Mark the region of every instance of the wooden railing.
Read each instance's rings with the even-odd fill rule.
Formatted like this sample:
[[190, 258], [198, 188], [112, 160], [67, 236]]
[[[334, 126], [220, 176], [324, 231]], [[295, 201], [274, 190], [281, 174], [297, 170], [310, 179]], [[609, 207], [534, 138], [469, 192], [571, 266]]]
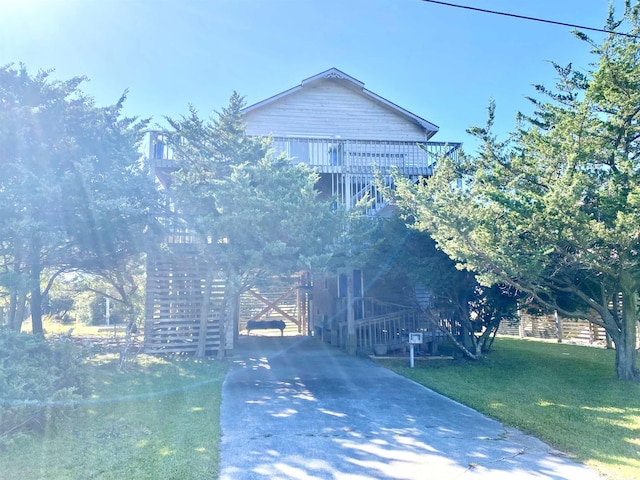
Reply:
[[[285, 154], [294, 162], [306, 164], [325, 177], [321, 184], [325, 192], [335, 198], [349, 209], [355, 206], [360, 200], [369, 199], [366, 215], [374, 215], [381, 211], [387, 204], [380, 191], [376, 177], [376, 171], [382, 175], [386, 186], [392, 186], [391, 172], [395, 169], [403, 176], [413, 178], [431, 175], [439, 158], [446, 156], [456, 160], [461, 143], [400, 141], [356, 140], [332, 138], [272, 137], [272, 146], [276, 155]], [[151, 131], [149, 135], [149, 158], [152, 170], [163, 184], [168, 183], [166, 177], [179, 168], [166, 133], [161, 131]]]
[[[429, 347], [425, 349], [434, 352], [434, 343], [440, 343], [445, 339], [446, 335], [442, 329], [449, 329], [450, 327], [447, 320], [438, 321], [442, 325], [437, 325], [427, 319], [427, 313], [418, 309], [406, 307], [374, 316], [368, 316], [356, 322], [357, 347], [359, 351], [367, 353], [375, 351], [377, 345], [385, 346], [390, 351], [407, 348], [410, 333], [423, 333], [423, 346]], [[392, 310], [394, 304], [389, 304]]]
[[358, 322], [356, 326], [357, 344], [359, 349], [363, 351], [372, 351], [375, 345], [385, 345], [390, 348], [407, 343], [410, 332], [424, 332], [428, 330], [428, 326], [425, 316], [415, 310], [406, 310], [397, 312], [386, 314], [375, 317], [370, 317]]
[[384, 174], [389, 174], [392, 168], [396, 168], [404, 175], [430, 175], [433, 167], [439, 158], [446, 156], [456, 159], [461, 143], [368, 140], [356, 140], [337, 138], [272, 137], [273, 146], [277, 154], [285, 153], [295, 162], [307, 164], [322, 173], [372, 174], [375, 167]]
[[[411, 175], [421, 175], [428, 174], [438, 159], [445, 155], [456, 160], [461, 143], [369, 140], [356, 140], [337, 138], [296, 137], [272, 137], [272, 144], [276, 154], [286, 154], [296, 163], [303, 163], [327, 173], [372, 173], [374, 164], [382, 173], [388, 173], [391, 168], [397, 168], [402, 172]], [[157, 165], [172, 164], [174, 157], [166, 132], [154, 130], [149, 132], [149, 147], [148, 157]]]

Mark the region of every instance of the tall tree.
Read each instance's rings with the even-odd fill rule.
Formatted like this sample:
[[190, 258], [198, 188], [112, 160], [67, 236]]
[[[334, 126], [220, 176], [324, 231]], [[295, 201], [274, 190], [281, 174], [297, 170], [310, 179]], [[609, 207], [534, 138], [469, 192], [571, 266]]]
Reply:
[[208, 268], [196, 356], [204, 356], [210, 293], [213, 280], [219, 275], [226, 281], [220, 326], [220, 345], [218, 356], [223, 357], [227, 329], [231, 325], [235, 300], [242, 291], [250, 287], [258, 276], [292, 273], [315, 268], [328, 260], [339, 223], [328, 202], [320, 201], [316, 188], [317, 174], [302, 164], [293, 165], [288, 158], [275, 156], [269, 149], [268, 141], [246, 135], [241, 111], [245, 100], [234, 92], [228, 106], [211, 119], [203, 121], [193, 107], [187, 116], [176, 119], [166, 118], [174, 131], [169, 137], [179, 169], [174, 176], [171, 192], [179, 219], [198, 236], [201, 256]]
[[62, 272], [73, 270], [106, 272], [142, 250], [141, 239], [147, 227], [147, 213], [156, 195], [153, 183], [140, 159], [139, 148], [146, 122], [121, 116], [125, 95], [113, 106], [97, 107], [93, 99], [79, 89], [84, 79], [80, 77], [64, 81], [51, 80], [49, 72], [41, 71], [32, 76], [23, 65], [16, 67], [9, 65], [0, 68], [0, 216], [0, 286], [10, 297], [10, 325], [19, 331], [22, 319], [18, 314], [28, 300], [31, 311], [33, 333], [42, 334], [41, 305], [43, 296]]
[[477, 360], [489, 351], [501, 321], [514, 319], [516, 312], [516, 297], [514, 291], [500, 284], [490, 288], [484, 287], [477, 282], [473, 272], [457, 269], [454, 261], [436, 247], [435, 241], [425, 232], [413, 228], [410, 219], [403, 219], [398, 216], [380, 221], [378, 235], [382, 240], [375, 245], [365, 268], [375, 281], [368, 287], [376, 297], [397, 303], [415, 305], [423, 310], [433, 327], [440, 329], [466, 357]]
[[640, 33], [639, 5], [627, 3], [623, 19], [616, 21], [612, 10], [606, 27], [614, 32], [623, 29], [635, 37], [612, 34], [601, 44], [596, 44], [581, 33], [577, 36], [590, 44], [598, 59], [595, 71], [584, 74], [572, 68], [555, 66], [560, 80], [554, 90], [537, 86], [540, 98], [532, 99], [536, 112], [530, 117], [521, 116], [522, 126], [505, 141], [498, 141], [491, 131], [494, 109], [490, 106], [488, 126], [470, 131], [484, 142], [476, 158], [466, 157], [458, 164], [443, 158], [434, 177], [422, 185], [402, 184], [399, 193], [407, 207], [414, 210], [420, 228], [430, 232], [441, 248], [464, 267], [475, 271], [483, 284], [507, 283], [532, 296], [537, 302], [570, 317], [583, 317], [604, 328], [615, 343], [617, 377], [628, 380], [640, 380], [637, 360], [638, 292], [640, 284], [640, 42], [637, 37]]

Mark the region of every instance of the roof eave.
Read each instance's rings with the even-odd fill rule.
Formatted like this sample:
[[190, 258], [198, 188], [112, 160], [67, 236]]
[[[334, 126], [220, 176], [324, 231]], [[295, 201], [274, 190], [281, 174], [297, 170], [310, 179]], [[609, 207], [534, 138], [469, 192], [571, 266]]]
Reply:
[[337, 79], [346, 81], [349, 86], [355, 90], [360, 91], [377, 102], [398, 113], [414, 122], [424, 129], [427, 140], [434, 136], [439, 130], [438, 126], [418, 116], [390, 101], [364, 88], [364, 83], [350, 76], [336, 68], [331, 68], [308, 78], [304, 79], [299, 85], [282, 92], [259, 102], [246, 107], [242, 109], [242, 113], [247, 113], [267, 105], [300, 90], [306, 85], [324, 79]]
[[369, 90], [363, 88], [362, 92], [376, 101], [394, 110], [418, 124], [424, 129], [428, 140], [440, 130], [438, 126], [416, 115], [392, 102], [380, 96]]
[[243, 108], [241, 111], [243, 114], [266, 105], [295, 92], [302, 89], [302, 84], [294, 87], [273, 96], [251, 105]]
[[345, 80], [353, 84], [360, 89], [364, 89], [364, 83], [334, 67], [306, 79], [302, 80], [301, 86], [320, 80], [329, 79], [334, 79]]

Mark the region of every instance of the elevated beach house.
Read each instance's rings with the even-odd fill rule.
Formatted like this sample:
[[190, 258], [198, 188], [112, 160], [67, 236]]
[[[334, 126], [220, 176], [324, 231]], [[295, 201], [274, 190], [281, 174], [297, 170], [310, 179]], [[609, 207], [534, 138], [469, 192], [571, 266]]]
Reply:
[[[286, 153], [293, 162], [302, 162], [316, 169], [320, 177], [317, 189], [350, 208], [367, 195], [371, 200], [367, 215], [387, 215], [391, 207], [375, 186], [374, 167], [380, 170], [387, 180], [392, 168], [396, 168], [406, 177], [416, 179], [430, 175], [437, 159], [442, 155], [456, 156], [460, 144], [431, 141], [439, 129], [436, 125], [366, 89], [363, 83], [334, 67], [304, 80], [296, 86], [243, 109], [247, 134], [258, 136], [271, 136], [276, 153]], [[322, 335], [327, 342], [354, 350], [371, 351], [376, 344], [400, 345], [409, 331], [421, 331], [427, 328], [418, 311], [413, 308], [385, 303], [367, 296], [365, 273], [358, 271], [343, 272], [321, 279], [312, 279], [303, 274], [287, 282], [259, 285], [242, 295], [238, 302], [236, 323], [225, 339], [226, 348], [231, 349], [239, 333], [246, 332], [247, 325], [268, 327], [275, 320], [284, 320], [286, 333]], [[145, 332], [145, 346], [150, 351], [192, 351], [195, 347], [193, 337], [198, 327], [198, 311], [201, 301], [202, 273], [193, 252], [188, 248], [189, 240], [178, 235], [170, 240], [175, 255], [149, 259]], [[150, 140], [150, 160], [159, 182], [166, 186], [175, 166], [170, 153], [163, 145], [161, 132], [152, 132]], [[212, 308], [207, 336], [209, 349], [215, 350], [220, 346], [215, 308]], [[347, 345], [347, 338], [358, 338], [354, 345]]]

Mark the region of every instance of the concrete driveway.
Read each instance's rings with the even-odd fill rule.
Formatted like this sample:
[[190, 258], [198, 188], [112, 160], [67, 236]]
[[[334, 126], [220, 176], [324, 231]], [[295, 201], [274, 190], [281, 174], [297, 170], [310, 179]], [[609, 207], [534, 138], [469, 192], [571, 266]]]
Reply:
[[600, 478], [589, 469], [573, 462], [535, 438], [522, 434], [377, 365], [369, 360], [351, 357], [314, 339], [295, 337], [242, 337], [232, 359], [232, 367], [223, 384], [221, 418], [223, 436], [221, 446], [221, 480], [276, 479], [463, 479], [565, 479], [588, 480]]

